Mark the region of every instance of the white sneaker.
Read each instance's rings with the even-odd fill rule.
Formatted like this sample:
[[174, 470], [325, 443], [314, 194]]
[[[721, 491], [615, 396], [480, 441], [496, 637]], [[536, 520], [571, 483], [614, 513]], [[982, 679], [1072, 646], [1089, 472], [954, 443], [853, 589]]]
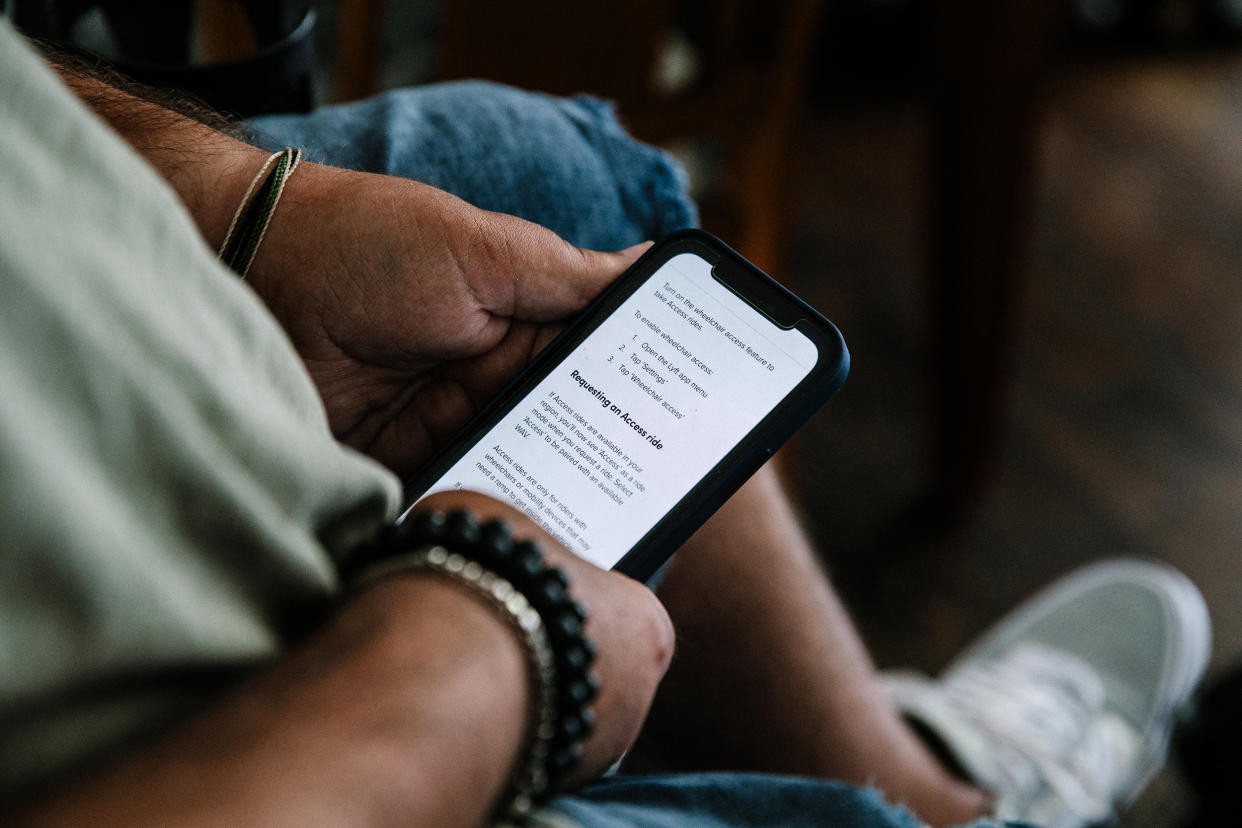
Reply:
[[1112, 561], [1088, 566], [1057, 581], [1026, 602], [964, 652], [937, 682], [915, 674], [891, 673], [884, 677], [893, 701], [906, 716], [940, 742], [953, 760], [978, 784], [992, 792], [996, 817], [1058, 828], [1076, 828], [1113, 819], [1116, 808], [1131, 803], [1162, 764], [1177, 712], [1188, 700], [1203, 673], [1210, 654], [1210, 622], [1204, 602], [1191, 582], [1171, 567], [1135, 561]]

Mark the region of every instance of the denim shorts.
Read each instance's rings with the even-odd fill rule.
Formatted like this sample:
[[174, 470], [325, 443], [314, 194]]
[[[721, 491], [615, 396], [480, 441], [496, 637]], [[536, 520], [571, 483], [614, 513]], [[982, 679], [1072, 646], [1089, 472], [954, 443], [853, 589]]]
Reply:
[[414, 179], [452, 193], [482, 209], [516, 215], [549, 228], [576, 246], [600, 250], [617, 250], [697, 224], [697, 211], [686, 193], [686, 174], [664, 151], [632, 141], [618, 122], [611, 104], [585, 96], [563, 99], [523, 92], [486, 82], [466, 81], [389, 92], [360, 102], [322, 108], [311, 114], [266, 116], [250, 122], [261, 145], [273, 150], [286, 146], [302, 146], [309, 160]]
[[[473, 80], [390, 92], [357, 103], [322, 108], [311, 114], [268, 116], [250, 122], [259, 143], [270, 149], [300, 145], [310, 160], [366, 171], [408, 177], [448, 191], [481, 208], [516, 215], [550, 228], [576, 246], [613, 251], [696, 224], [697, 216], [682, 168], [663, 151], [635, 142], [623, 131], [610, 104], [588, 97], [558, 99]], [[921, 824], [905, 810], [886, 803], [878, 792], [829, 781], [756, 774], [708, 773], [652, 776], [611, 775], [574, 794], [558, 798], [532, 818], [532, 824], [546, 826], [676, 826], [684, 828], [745, 825], [910, 828]]]

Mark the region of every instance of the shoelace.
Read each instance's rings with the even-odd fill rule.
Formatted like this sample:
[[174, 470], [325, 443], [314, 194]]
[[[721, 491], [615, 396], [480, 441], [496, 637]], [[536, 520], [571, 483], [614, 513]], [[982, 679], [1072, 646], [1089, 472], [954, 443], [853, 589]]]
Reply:
[[992, 742], [999, 786], [1033, 802], [1045, 787], [1053, 792], [1067, 810], [1086, 823], [1111, 814], [1116, 783], [1138, 748], [1138, 734], [1105, 707], [1107, 692], [1097, 673], [1078, 657], [1031, 642], [1018, 647], [1000, 658], [969, 663], [954, 671], [942, 684], [945, 700]]

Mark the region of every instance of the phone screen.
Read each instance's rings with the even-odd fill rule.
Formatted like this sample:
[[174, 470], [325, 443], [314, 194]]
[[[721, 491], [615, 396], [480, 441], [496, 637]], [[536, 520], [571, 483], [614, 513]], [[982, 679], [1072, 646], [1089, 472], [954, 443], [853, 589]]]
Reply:
[[677, 254], [665, 262], [439, 478], [424, 493], [466, 488], [511, 502], [572, 551], [603, 568], [611, 568], [809, 374], [819, 357], [816, 345], [802, 332], [777, 326], [713, 276], [711, 262], [692, 253]]

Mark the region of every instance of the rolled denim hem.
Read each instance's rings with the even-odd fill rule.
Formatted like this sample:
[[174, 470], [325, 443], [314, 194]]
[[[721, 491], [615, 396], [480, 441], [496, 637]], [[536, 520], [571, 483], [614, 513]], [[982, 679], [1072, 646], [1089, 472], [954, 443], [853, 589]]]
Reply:
[[514, 215], [548, 227], [576, 246], [612, 251], [698, 223], [697, 209], [686, 193], [686, 173], [667, 153], [628, 137], [609, 103], [590, 97], [558, 98], [480, 81], [464, 81], [391, 91], [363, 101], [326, 107], [306, 115], [265, 116], [249, 122], [260, 144], [273, 150], [286, 146], [302, 146], [310, 160], [417, 180], [447, 191], [480, 208]]
[[[887, 802], [880, 790], [858, 787], [839, 782], [778, 775], [720, 772], [691, 774], [607, 777], [575, 793], [555, 799], [532, 820], [532, 825], [548, 828], [571, 826], [634, 826], [638, 828], [725, 828], [729, 826], [827, 826], [831, 828], [918, 828], [924, 824], [907, 809]], [[1021, 824], [979, 819], [966, 828], [989, 828]]]

